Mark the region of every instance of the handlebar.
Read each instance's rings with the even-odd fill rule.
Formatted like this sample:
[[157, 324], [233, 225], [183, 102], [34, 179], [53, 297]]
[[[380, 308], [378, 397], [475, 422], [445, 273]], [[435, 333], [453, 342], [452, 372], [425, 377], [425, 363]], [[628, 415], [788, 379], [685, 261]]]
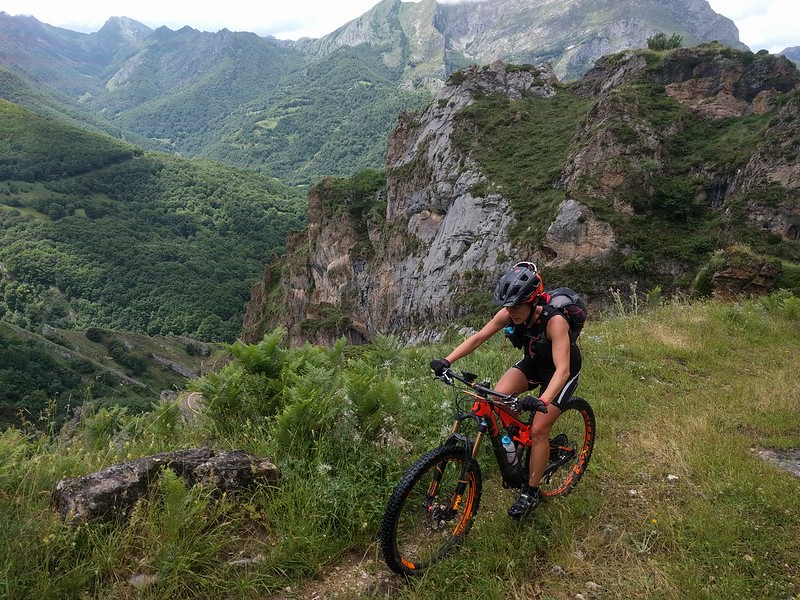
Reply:
[[479, 394], [484, 397], [493, 396], [516, 412], [522, 410], [531, 410], [534, 412], [547, 412], [547, 405], [542, 402], [534, 408], [520, 407], [521, 399], [515, 394], [504, 394], [493, 389], [488, 381], [476, 382], [477, 375], [463, 370], [460, 375], [451, 369], [447, 367], [440, 375], [435, 375], [436, 378], [441, 380], [448, 385], [455, 386], [455, 381], [459, 381]]
[[459, 381], [482, 395], [491, 395], [505, 401], [512, 401], [516, 400], [516, 394], [509, 395], [501, 393], [491, 388], [489, 382], [485, 381], [480, 383], [476, 383], [477, 375], [463, 370], [460, 375], [448, 367], [438, 378], [450, 385], [454, 385], [453, 379]]

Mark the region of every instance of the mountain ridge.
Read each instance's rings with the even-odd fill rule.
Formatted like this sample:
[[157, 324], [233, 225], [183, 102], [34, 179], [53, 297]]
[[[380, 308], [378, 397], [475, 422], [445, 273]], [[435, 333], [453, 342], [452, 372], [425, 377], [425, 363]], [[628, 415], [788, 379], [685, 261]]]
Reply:
[[[647, 38], [658, 32], [676, 32], [684, 36], [688, 44], [714, 40], [739, 49], [748, 49], [739, 40], [737, 28], [731, 20], [713, 11], [705, 0], [677, 0], [670, 2], [621, 3], [612, 1], [592, 2], [590, 11], [585, 0], [573, 0], [557, 2], [518, 0], [488, 0], [477, 3], [440, 4], [433, 0], [422, 0], [417, 3], [398, 0], [383, 0], [365, 14], [321, 38], [301, 42], [297, 46], [308, 55], [318, 58], [340, 46], [367, 43], [377, 46], [392, 45], [396, 36], [401, 35], [418, 65], [436, 58], [438, 64], [429, 71], [441, 81], [453, 71], [474, 64], [487, 64], [500, 57], [511, 62], [535, 64], [547, 59], [553, 63], [556, 74], [562, 79], [577, 77], [602, 55], [645, 44]], [[598, 27], [595, 11], [608, 13], [604, 21], [609, 28]], [[384, 55], [388, 61], [397, 59], [390, 51]], [[419, 74], [417, 68], [405, 75], [410, 78]], [[399, 27], [386, 29], [393, 20]], [[416, 35], [422, 28], [426, 31], [425, 37]], [[442, 52], [441, 57], [431, 53]]]
[[[679, 33], [687, 44], [713, 39], [741, 48], [735, 24], [711, 10], [706, 0], [671, 0], [666, 4], [648, 0], [639, 7], [620, 2], [576, 0], [556, 4], [543, 0], [501, 0], [453, 5], [424, 0], [418, 3], [384, 0], [359, 17], [324, 37], [288, 43], [246, 32], [199, 32], [187, 26], [175, 32], [164, 26], [152, 30], [127, 18], [113, 17], [97, 33], [81, 34], [47, 26], [30, 17], [0, 16], [0, 65], [42, 85], [69, 95], [74, 108], [107, 120], [111, 126], [148, 138], [148, 147], [256, 169], [292, 184], [310, 185], [328, 175], [347, 176], [364, 167], [380, 168], [388, 134], [399, 110], [422, 108], [455, 70], [474, 64], [487, 64], [497, 58], [520, 64], [550, 60], [561, 80], [585, 72], [601, 55], [643, 45], [656, 32]], [[329, 71], [324, 79], [303, 78], [305, 71]], [[335, 100], [348, 93], [346, 108]], [[361, 136], [351, 124], [362, 123]]]
[[797, 65], [800, 66], [800, 46], [795, 46], [786, 48], [778, 54], [785, 56], [791, 60]]

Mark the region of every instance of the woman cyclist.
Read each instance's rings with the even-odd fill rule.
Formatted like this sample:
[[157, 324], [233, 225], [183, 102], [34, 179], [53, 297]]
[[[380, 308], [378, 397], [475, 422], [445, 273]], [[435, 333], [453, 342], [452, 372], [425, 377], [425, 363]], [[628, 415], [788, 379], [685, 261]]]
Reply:
[[431, 361], [431, 369], [439, 376], [457, 360], [471, 353], [500, 330], [504, 330], [516, 347], [524, 348], [524, 357], [506, 371], [495, 386], [496, 390], [505, 394], [520, 394], [538, 387], [540, 398], [527, 397], [522, 399], [521, 408], [531, 410], [541, 403], [547, 405], [547, 412], [536, 415], [531, 431], [532, 446], [528, 481], [522, 485], [519, 496], [508, 511], [509, 516], [518, 520], [533, 510], [541, 501], [538, 487], [549, 457], [549, 434], [554, 423], [577, 388], [582, 361], [580, 350], [570, 335], [569, 323], [563, 313], [547, 305], [542, 280], [534, 263], [520, 261], [500, 279], [493, 296], [493, 303], [502, 307], [482, 329], [468, 338], [453, 350], [447, 357]]

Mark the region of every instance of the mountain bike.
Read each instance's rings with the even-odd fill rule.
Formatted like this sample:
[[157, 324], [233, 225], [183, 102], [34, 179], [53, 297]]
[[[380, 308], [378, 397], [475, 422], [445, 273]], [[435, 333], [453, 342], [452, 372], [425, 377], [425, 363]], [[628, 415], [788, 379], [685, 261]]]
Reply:
[[[517, 395], [507, 395], [492, 389], [488, 381], [478, 382], [475, 374], [464, 371], [459, 375], [448, 368], [438, 379], [455, 388], [455, 418], [450, 435], [442, 445], [428, 452], [411, 465], [393, 491], [384, 514], [380, 534], [380, 541], [384, 560], [393, 572], [407, 576], [418, 574], [453, 551], [466, 537], [478, 512], [483, 482], [477, 457], [484, 438], [488, 435], [501, 474], [504, 487], [517, 489], [527, 480], [531, 449], [530, 431], [536, 410], [524, 421], [518, 411], [520, 400]], [[587, 467], [593, 449], [595, 433], [595, 418], [590, 403], [574, 396], [566, 405], [551, 430], [549, 462], [541, 480], [540, 492], [546, 499], [564, 496], [574, 489]], [[476, 435], [471, 437], [462, 432], [463, 422], [474, 422]], [[502, 441], [504, 430], [513, 441], [515, 449], [507, 451]]]

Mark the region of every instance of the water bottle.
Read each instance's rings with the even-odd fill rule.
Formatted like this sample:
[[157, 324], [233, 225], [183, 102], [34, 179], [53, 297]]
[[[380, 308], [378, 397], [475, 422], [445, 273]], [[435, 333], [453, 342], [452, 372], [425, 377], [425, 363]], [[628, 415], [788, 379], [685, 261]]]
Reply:
[[511, 439], [508, 435], [504, 435], [501, 441], [506, 453], [508, 461], [511, 466], [515, 466], [518, 460], [517, 454], [516, 447]]

